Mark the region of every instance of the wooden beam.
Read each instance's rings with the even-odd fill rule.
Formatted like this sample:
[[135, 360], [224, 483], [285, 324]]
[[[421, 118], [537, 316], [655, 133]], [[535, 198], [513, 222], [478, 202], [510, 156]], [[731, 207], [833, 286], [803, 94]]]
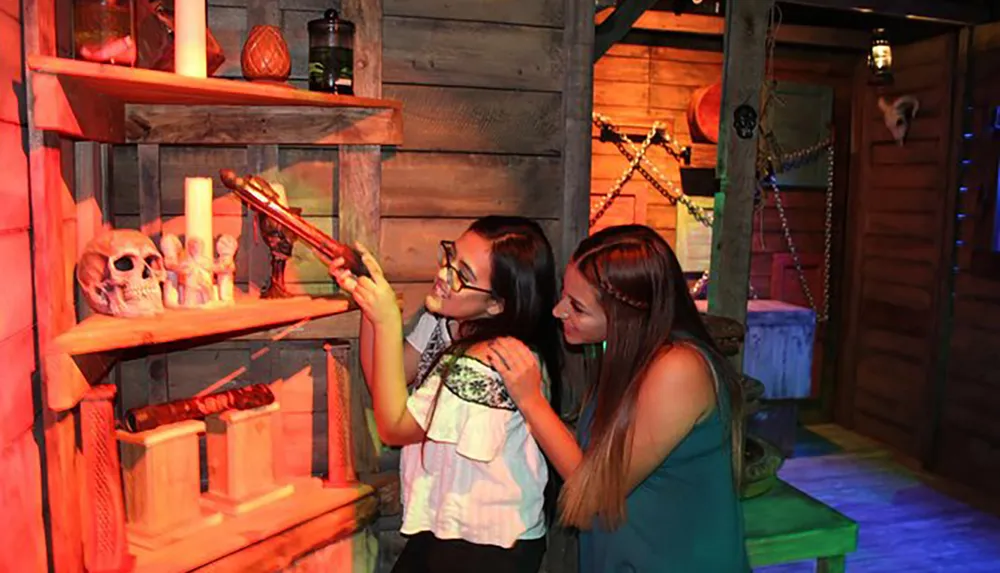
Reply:
[[[377, 256], [380, 222], [381, 148], [377, 145], [344, 145], [339, 148], [338, 165], [339, 211], [338, 215], [340, 240], [350, 244], [359, 240]], [[353, 77], [354, 94], [377, 98], [382, 95], [382, 0], [343, 0], [342, 5], [343, 18], [355, 23], [356, 31], [354, 56], [355, 66]]]
[[951, 271], [958, 262], [958, 222], [956, 217], [961, 205], [961, 186], [968, 170], [963, 163], [975, 143], [962, 137], [965, 132], [977, 133], [972, 102], [972, 76], [970, 69], [975, 29], [968, 27], [961, 30], [955, 42], [949, 44], [952, 58], [951, 67], [953, 71], [951, 111], [952, 115], [948, 156], [947, 193], [943, 212], [952, 216], [945, 218], [942, 234], [940, 262], [943, 268], [948, 270], [938, 282], [938, 290], [933, 299], [937, 311], [938, 339], [934, 354], [935, 371], [930, 390], [925, 397], [923, 419], [928, 421], [920, 426], [919, 456], [925, 467], [936, 471], [937, 457], [941, 440], [941, 426], [944, 413], [945, 395], [951, 359], [951, 343], [954, 332], [954, 304], [956, 273]]
[[988, 22], [990, 18], [990, 12], [985, 2], [957, 2], [953, 0], [782, 0], [782, 3], [817, 7], [821, 8], [843, 10], [913, 19], [925, 20], [958, 25], [970, 25]]
[[380, 144], [397, 145], [402, 142], [401, 110], [391, 108], [330, 108], [283, 106], [254, 107], [224, 106], [148, 105], [136, 104], [127, 106], [126, 132], [130, 143], [147, 143], [189, 145], [261, 145], [274, 144], [305, 145]]
[[595, 42], [594, 15], [594, 3], [566, 0], [565, 15], [564, 49], [567, 55], [567, 62], [563, 85], [563, 121], [564, 125], [562, 162], [563, 176], [562, 212], [561, 217], [562, 237], [560, 269], [565, 265], [579, 241], [588, 235], [589, 227], [590, 189], [592, 137], [593, 81], [594, 68], [591, 56]]
[[[744, 325], [746, 320], [753, 219], [753, 198], [756, 186], [757, 123], [760, 116], [760, 92], [765, 69], [767, 35], [769, 16], [774, 0], [756, 0], [752, 2], [734, 2], [730, 4], [725, 21], [725, 38], [722, 88], [723, 98], [720, 119], [719, 161], [720, 192], [716, 194], [714, 210], [713, 241], [708, 299], [709, 313], [734, 319]], [[753, 114], [753, 125], [748, 134], [736, 129], [736, 118], [743, 118], [744, 112]], [[734, 366], [742, 372], [742, 352], [733, 357]]]
[[[841, 48], [863, 51], [869, 50], [870, 44], [870, 33], [855, 30], [783, 24], [777, 30], [777, 42], [783, 44], [808, 45]], [[690, 14], [677, 15], [671, 12], [650, 10], [641, 15], [632, 28], [660, 32], [683, 33], [696, 35], [723, 36], [725, 24], [724, 18], [706, 15]]]
[[598, 23], [595, 33], [593, 57], [595, 63], [613, 45], [623, 39], [641, 15], [659, 0], [629, 0], [620, 3], [608, 16]]

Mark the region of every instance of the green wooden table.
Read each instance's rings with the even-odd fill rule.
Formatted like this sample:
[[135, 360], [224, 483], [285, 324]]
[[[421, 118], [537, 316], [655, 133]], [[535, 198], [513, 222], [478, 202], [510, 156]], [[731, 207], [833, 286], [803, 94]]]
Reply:
[[779, 480], [768, 493], [743, 501], [746, 542], [751, 567], [757, 567], [813, 559], [817, 560], [817, 571], [821, 573], [843, 573], [846, 568], [846, 555], [856, 550], [858, 527], [857, 523], [839, 512], [784, 482]]

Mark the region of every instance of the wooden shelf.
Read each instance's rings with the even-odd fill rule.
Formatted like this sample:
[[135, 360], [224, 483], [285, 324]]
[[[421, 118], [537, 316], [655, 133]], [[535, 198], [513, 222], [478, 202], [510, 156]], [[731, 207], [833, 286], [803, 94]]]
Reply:
[[261, 84], [221, 78], [191, 78], [167, 72], [122, 67], [47, 56], [31, 55], [26, 58], [32, 84], [35, 128], [56, 132], [69, 137], [104, 142], [262, 144], [328, 145], [353, 144], [398, 145], [402, 143], [402, 103], [391, 100], [327, 94], [278, 85]]
[[134, 570], [146, 573], [179, 573], [194, 570], [209, 564], [212, 571], [247, 571], [250, 565], [269, 564], [271, 570], [283, 569], [291, 561], [332, 541], [348, 537], [354, 532], [370, 524], [376, 516], [377, 498], [371, 486], [360, 484], [355, 487], [325, 488], [314, 478], [295, 481], [296, 489], [294, 495], [245, 514], [224, 518], [223, 522], [198, 534], [180, 539], [158, 550], [147, 550], [130, 544], [130, 552], [137, 557]]
[[227, 307], [200, 309], [184, 309], [168, 310], [156, 317], [140, 318], [120, 318], [102, 315], [88, 317], [56, 338], [51, 346], [53, 354], [81, 355], [99, 353], [231, 333], [243, 333], [298, 321], [343, 313], [355, 308], [347, 299], [338, 297], [312, 298], [303, 296], [287, 299], [270, 300], [246, 299]]

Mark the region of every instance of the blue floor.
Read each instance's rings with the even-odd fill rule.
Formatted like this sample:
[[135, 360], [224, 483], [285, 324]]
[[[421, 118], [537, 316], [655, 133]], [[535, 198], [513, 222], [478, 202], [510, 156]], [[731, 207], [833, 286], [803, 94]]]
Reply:
[[[925, 484], [912, 472], [893, 461], [886, 452], [877, 448], [846, 451], [814, 432], [804, 430], [797, 438], [796, 455], [786, 461], [779, 474], [783, 479], [855, 520], [859, 523], [859, 550], [847, 557], [847, 572], [852, 573], [918, 573], [929, 572], [980, 573], [1000, 573], [1000, 517], [983, 512], [943, 494]], [[814, 571], [814, 563], [797, 563], [756, 569], [761, 573], [804, 573]]]

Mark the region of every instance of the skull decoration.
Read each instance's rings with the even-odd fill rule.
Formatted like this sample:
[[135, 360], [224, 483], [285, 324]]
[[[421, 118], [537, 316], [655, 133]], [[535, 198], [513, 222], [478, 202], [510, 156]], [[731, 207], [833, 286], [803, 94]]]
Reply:
[[914, 96], [903, 96], [896, 99], [891, 103], [880, 97], [878, 101], [878, 105], [884, 116], [884, 122], [898, 145], [902, 146], [911, 122], [919, 109], [919, 102]]
[[734, 109], [734, 118], [733, 127], [738, 137], [742, 139], [750, 139], [753, 135], [756, 128], [758, 119], [756, 110], [749, 105], [743, 104]]
[[161, 284], [166, 278], [163, 258], [149, 237], [136, 230], [123, 229], [108, 231], [96, 237], [89, 242], [78, 262], [76, 276], [90, 307], [97, 313], [129, 318], [155, 315], [163, 311]]

